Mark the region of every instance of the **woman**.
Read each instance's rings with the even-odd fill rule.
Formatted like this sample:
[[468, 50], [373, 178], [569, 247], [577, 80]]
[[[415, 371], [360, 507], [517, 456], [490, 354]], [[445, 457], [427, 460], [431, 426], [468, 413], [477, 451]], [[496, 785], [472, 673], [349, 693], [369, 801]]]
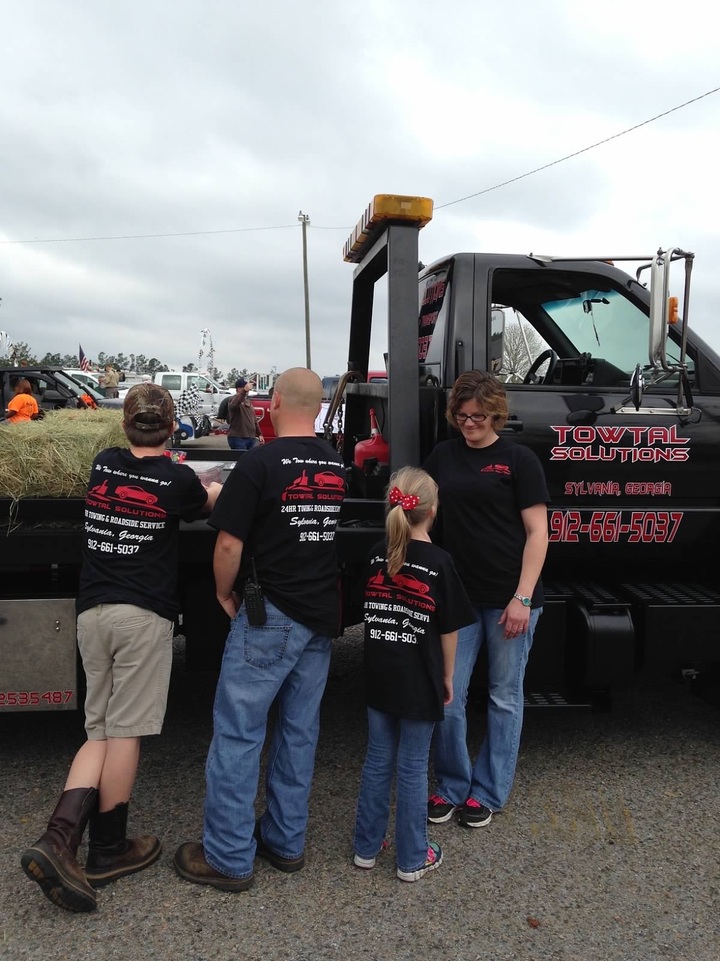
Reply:
[[[423, 466], [439, 485], [440, 517], [436, 538], [453, 558], [477, 616], [474, 624], [459, 631], [454, 678], [454, 701], [446, 708], [444, 721], [436, 727], [434, 742], [434, 768], [438, 790], [428, 801], [428, 819], [433, 823], [447, 822], [457, 810], [459, 823], [467, 828], [484, 826], [504, 807], [513, 785], [522, 727], [524, 673], [537, 621], [542, 611], [543, 594], [540, 576], [547, 550], [547, 486], [540, 460], [530, 449], [498, 435], [509, 417], [505, 388], [493, 374], [474, 370], [458, 377], [448, 400], [447, 419], [462, 435], [437, 445]], [[472, 671], [483, 643], [487, 649], [489, 693], [486, 734], [478, 757], [472, 765], [466, 742], [467, 725], [465, 708]]]
[[12, 398], [9, 402], [6, 411], [6, 416], [9, 423], [19, 423], [25, 421], [36, 420], [42, 417], [37, 401], [32, 393], [30, 381], [22, 377], [14, 386]]

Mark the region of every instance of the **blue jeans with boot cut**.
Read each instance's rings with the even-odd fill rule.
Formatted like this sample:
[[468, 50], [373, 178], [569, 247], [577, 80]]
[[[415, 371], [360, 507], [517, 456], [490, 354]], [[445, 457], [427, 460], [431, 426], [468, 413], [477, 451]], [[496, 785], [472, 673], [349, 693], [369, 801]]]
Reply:
[[[435, 793], [459, 807], [470, 797], [496, 812], [503, 808], [510, 794], [515, 775], [523, 721], [524, 692], [523, 687], [525, 669], [536, 625], [543, 608], [532, 609], [527, 633], [514, 638], [504, 638], [504, 627], [498, 623], [503, 611], [499, 609], [476, 607], [476, 622], [459, 630], [453, 682], [454, 700], [445, 707], [445, 718], [436, 728], [433, 750], [433, 763], [437, 786]], [[468, 752], [466, 706], [469, 686], [474, 667], [483, 643], [487, 646], [488, 674], [488, 705], [486, 734], [478, 756], [473, 766]]]
[[368, 708], [369, 737], [357, 807], [354, 840], [354, 850], [361, 857], [371, 859], [379, 853], [388, 828], [392, 783], [397, 768], [395, 834], [397, 865], [401, 871], [414, 872], [424, 865], [428, 849], [427, 820], [428, 764], [434, 722], [401, 718]]
[[266, 809], [261, 823], [262, 838], [270, 849], [283, 858], [296, 858], [303, 854], [316, 746], [319, 732], [319, 711], [330, 665], [331, 638], [292, 620], [266, 599], [267, 621], [263, 626], [249, 626], [243, 607], [232, 621], [226, 644], [214, 705], [214, 731], [206, 766], [207, 787], [203, 844], [206, 860], [215, 869], [235, 879], [252, 876], [256, 845], [254, 804], [258, 787], [260, 762], [271, 704], [276, 700], [277, 714], [267, 759], [266, 784]]

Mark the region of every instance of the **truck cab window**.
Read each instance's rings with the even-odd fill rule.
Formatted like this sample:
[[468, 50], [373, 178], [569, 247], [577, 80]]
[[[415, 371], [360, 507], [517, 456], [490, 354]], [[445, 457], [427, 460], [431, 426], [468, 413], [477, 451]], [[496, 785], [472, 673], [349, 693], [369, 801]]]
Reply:
[[[507, 320], [504, 338], [502, 377], [509, 382], [523, 382], [523, 373], [542, 352], [551, 349], [557, 354], [558, 361], [547, 382], [540, 371], [539, 382], [565, 386], [591, 385], [627, 389], [636, 364], [648, 369], [649, 318], [645, 310], [622, 290], [613, 288], [604, 278], [555, 270], [515, 271], [499, 270], [493, 275], [492, 302], [511, 308], [520, 326], [514, 332], [512, 320]], [[680, 352], [672, 332], [668, 342], [668, 360], [672, 363], [678, 360]], [[527, 367], [521, 359], [523, 349], [528, 360]], [[692, 378], [693, 366], [689, 359], [689, 371]], [[666, 385], [676, 378], [664, 379]]]

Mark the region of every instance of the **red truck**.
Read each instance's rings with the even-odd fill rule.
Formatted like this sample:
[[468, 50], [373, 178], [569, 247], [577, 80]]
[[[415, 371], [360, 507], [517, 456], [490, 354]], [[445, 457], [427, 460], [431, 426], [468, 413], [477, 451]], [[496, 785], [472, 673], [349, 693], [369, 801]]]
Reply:
[[[251, 396], [251, 401], [260, 425], [260, 429], [265, 441], [270, 441], [276, 437], [270, 414], [270, 397], [266, 395]], [[336, 386], [340, 379], [340, 375], [332, 377], [324, 377], [322, 380], [324, 392], [324, 397], [321, 411], [316, 421], [315, 430], [319, 437], [324, 435], [324, 424]], [[387, 384], [387, 373], [384, 369], [368, 372], [367, 384]], [[223, 432], [221, 428], [218, 432]]]

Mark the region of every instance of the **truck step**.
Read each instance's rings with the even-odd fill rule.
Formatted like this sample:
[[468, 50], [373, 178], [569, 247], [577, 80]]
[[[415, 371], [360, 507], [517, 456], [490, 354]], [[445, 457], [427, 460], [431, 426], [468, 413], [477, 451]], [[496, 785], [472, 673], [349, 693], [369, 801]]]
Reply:
[[524, 709], [550, 708], [594, 709], [596, 705], [594, 699], [590, 695], [584, 696], [572, 695], [554, 691], [526, 691], [524, 695]]

